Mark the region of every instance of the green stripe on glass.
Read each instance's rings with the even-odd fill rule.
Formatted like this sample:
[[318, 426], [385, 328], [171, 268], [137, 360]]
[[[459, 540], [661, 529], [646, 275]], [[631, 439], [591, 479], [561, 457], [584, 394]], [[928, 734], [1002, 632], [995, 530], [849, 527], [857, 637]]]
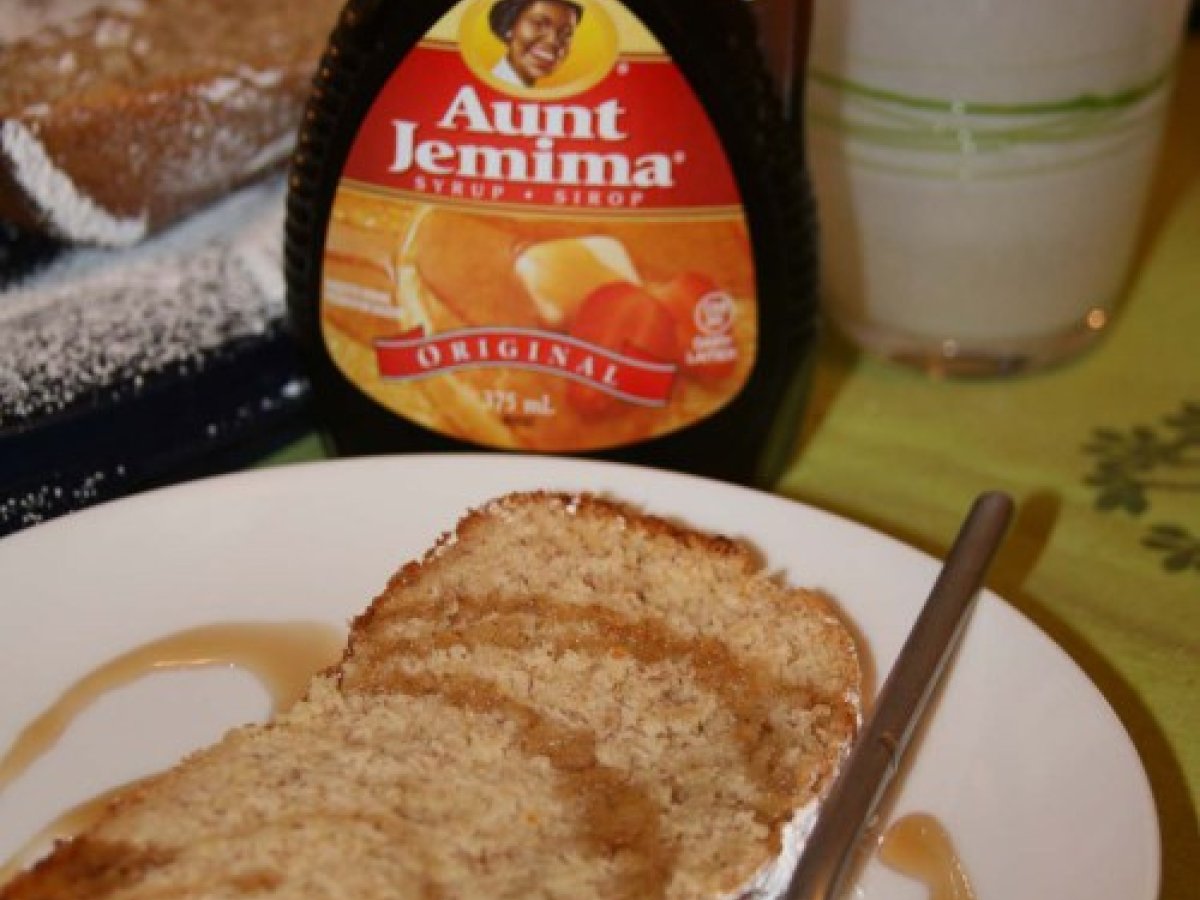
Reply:
[[1116, 110], [1130, 107], [1160, 90], [1170, 81], [1175, 65], [1173, 61], [1160, 72], [1145, 82], [1123, 90], [1105, 94], [1084, 94], [1071, 98], [1033, 102], [1003, 103], [963, 100], [949, 100], [907, 94], [843, 78], [816, 68], [808, 68], [808, 78], [813, 83], [854, 96], [866, 98], [897, 106], [949, 115], [988, 116], [1024, 116]]
[[[940, 99], [907, 94], [841, 78], [818, 69], [809, 69], [810, 83], [818, 88], [807, 106], [807, 120], [814, 131], [837, 134], [865, 151], [870, 148], [929, 156], [927, 161], [850, 154], [858, 167], [944, 178], [996, 179], [1076, 168], [1118, 153], [1152, 129], [1154, 121], [1160, 114], [1175, 69], [1174, 61], [1154, 77], [1126, 90], [1030, 103], [1001, 103]], [[1053, 158], [1008, 153], [1016, 150], [1061, 147], [1077, 145], [1070, 153]], [[838, 108], [822, 96], [822, 92], [839, 97]]]

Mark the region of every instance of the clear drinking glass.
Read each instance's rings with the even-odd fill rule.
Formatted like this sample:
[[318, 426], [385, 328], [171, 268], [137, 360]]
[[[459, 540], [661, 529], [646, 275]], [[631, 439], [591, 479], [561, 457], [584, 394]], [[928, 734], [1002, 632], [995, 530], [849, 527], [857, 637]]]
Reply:
[[806, 96], [807, 146], [821, 224], [823, 301], [830, 318], [863, 349], [946, 374], [998, 374], [1059, 362], [1091, 344], [1108, 324], [1126, 285], [1153, 168], [1187, 9], [1186, 0], [815, 0]]

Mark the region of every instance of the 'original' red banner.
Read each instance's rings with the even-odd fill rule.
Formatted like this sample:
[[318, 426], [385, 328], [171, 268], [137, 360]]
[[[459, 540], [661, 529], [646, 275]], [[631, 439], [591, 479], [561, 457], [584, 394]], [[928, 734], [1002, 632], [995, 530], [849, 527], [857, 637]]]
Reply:
[[657, 407], [666, 405], [677, 373], [676, 365], [636, 357], [558, 333], [514, 328], [476, 328], [457, 330], [426, 336], [421, 327], [395, 336], [375, 339], [376, 358], [380, 376], [391, 380], [406, 380], [432, 376], [454, 370], [478, 368], [514, 368], [542, 372], [578, 381], [634, 404]]

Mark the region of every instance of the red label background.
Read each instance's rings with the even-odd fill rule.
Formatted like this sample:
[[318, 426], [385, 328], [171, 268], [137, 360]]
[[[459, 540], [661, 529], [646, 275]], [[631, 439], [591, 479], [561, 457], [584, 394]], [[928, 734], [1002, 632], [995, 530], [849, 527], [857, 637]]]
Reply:
[[[361, 126], [344, 168], [345, 177], [395, 190], [416, 191], [419, 171], [415, 166], [403, 175], [389, 172], [394, 155], [396, 119], [418, 123], [416, 141], [434, 140], [533, 151], [534, 139], [445, 130], [436, 126], [463, 85], [472, 85], [489, 113], [491, 101], [592, 106], [616, 98], [625, 110], [618, 123], [628, 138], [621, 141], [555, 139], [555, 151], [625, 154], [633, 160], [646, 153], [684, 154], [684, 160], [674, 164], [674, 188], [627, 189], [644, 191], [641, 209], [699, 208], [740, 204], [739, 192], [711, 122], [680, 72], [669, 60], [622, 60], [596, 87], [569, 97], [542, 102], [511, 96], [494, 89], [472, 74], [455, 48], [418, 46], [408, 55], [383, 88]], [[501, 202], [570, 209], [573, 203], [554, 203], [555, 187], [518, 184], [507, 190]], [[482, 179], [464, 179], [470, 183], [490, 184]], [[426, 179], [455, 177], [425, 175]]]

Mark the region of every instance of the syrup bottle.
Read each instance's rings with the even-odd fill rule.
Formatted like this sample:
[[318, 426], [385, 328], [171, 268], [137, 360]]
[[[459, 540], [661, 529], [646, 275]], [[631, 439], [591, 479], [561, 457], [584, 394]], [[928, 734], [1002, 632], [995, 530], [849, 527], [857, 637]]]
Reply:
[[[813, 212], [800, 147], [794, 49], [770, 23], [797, 15], [797, 0], [532, 0], [350, 0], [332, 36], [304, 118], [289, 183], [285, 256], [290, 316], [313, 382], [317, 416], [333, 452], [343, 454], [493, 450], [609, 458], [769, 486], [787, 461], [803, 403], [816, 324]], [[793, 74], [773, 83], [763, 52], [788, 58]]]

